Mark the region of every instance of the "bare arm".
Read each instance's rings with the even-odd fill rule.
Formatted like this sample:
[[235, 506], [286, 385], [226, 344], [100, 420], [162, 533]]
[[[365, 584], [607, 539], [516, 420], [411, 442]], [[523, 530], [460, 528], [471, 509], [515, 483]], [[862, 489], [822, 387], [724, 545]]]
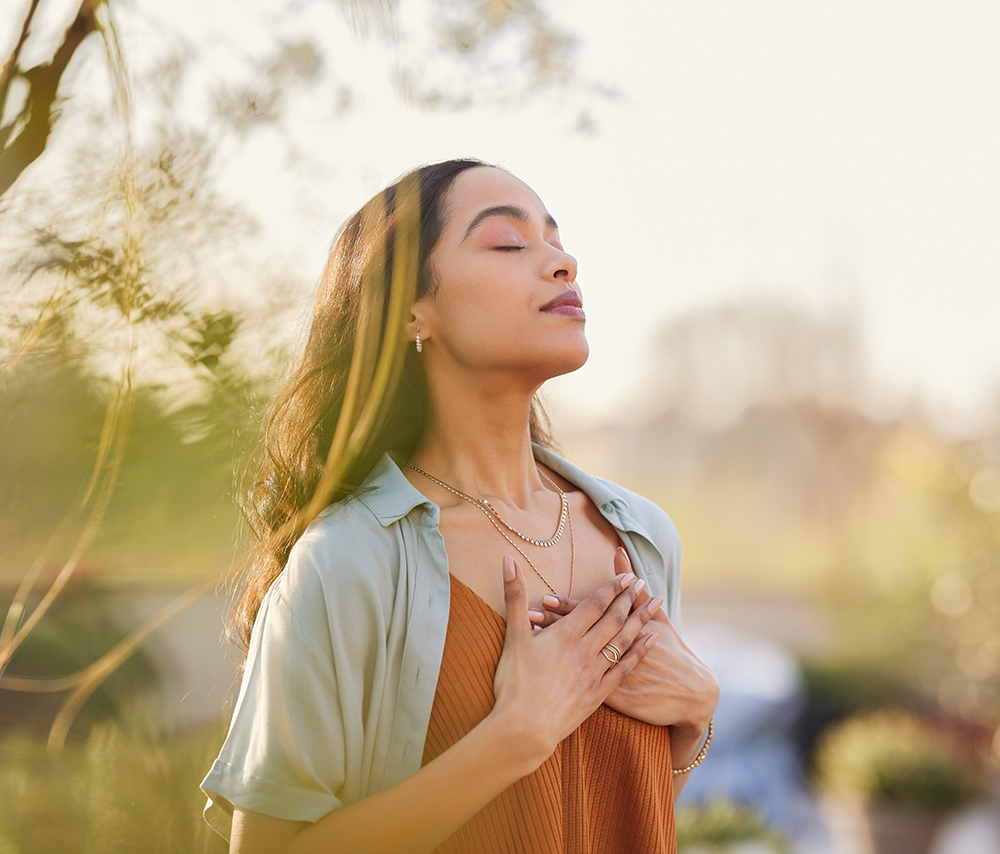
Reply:
[[[512, 559], [504, 558], [504, 580], [507, 620], [505, 643], [493, 686], [497, 700], [491, 713], [467, 735], [411, 777], [378, 794], [328, 814], [314, 824], [282, 820], [237, 808], [234, 818], [230, 854], [307, 854], [311, 852], [365, 854], [418, 854], [432, 850], [509, 785], [538, 768], [563, 740], [618, 687], [650, 649], [655, 636], [642, 633], [649, 616], [646, 609], [631, 610], [638, 592], [631, 575], [617, 576], [585, 600], [553, 632], [533, 633], [528, 619], [526, 587], [520, 570]], [[599, 652], [608, 641], [628, 651], [613, 667]]]

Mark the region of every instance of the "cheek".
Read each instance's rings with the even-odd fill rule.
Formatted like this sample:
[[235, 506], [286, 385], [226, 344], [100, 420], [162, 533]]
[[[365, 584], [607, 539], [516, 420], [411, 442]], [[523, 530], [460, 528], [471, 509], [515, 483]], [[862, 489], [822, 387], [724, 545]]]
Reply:
[[531, 348], [532, 329], [525, 319], [524, 312], [513, 305], [510, 297], [495, 289], [483, 291], [470, 288], [448, 302], [439, 315], [439, 342], [450, 354], [455, 361], [470, 367], [481, 367], [516, 360]]
[[510, 340], [518, 337], [524, 326], [523, 319], [511, 310], [509, 303], [489, 295], [468, 293], [453, 303], [448, 314], [446, 335], [458, 345], [460, 341], [463, 348], [478, 349], [499, 340]]
[[525, 323], [525, 298], [520, 298], [509, 280], [488, 271], [473, 269], [452, 271], [446, 280], [441, 281], [436, 300], [442, 320], [453, 330], [487, 330], [499, 326], [510, 327]]

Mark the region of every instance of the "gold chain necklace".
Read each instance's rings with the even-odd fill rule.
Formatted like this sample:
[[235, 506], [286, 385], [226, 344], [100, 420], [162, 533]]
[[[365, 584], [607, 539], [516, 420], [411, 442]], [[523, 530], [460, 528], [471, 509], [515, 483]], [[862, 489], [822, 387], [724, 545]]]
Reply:
[[406, 467], [410, 468], [449, 491], [479, 508], [503, 537], [523, 558], [553, 594], [559, 595], [554, 587], [538, 569], [523, 550], [508, 536], [503, 527], [530, 543], [543, 547], [554, 545], [562, 535], [564, 526], [568, 523], [571, 554], [569, 587], [567, 596], [572, 596], [574, 578], [575, 550], [572, 522], [568, 499], [564, 492], [539, 468], [538, 473], [545, 479], [561, 497], [561, 510], [559, 526], [555, 535], [547, 541], [538, 541], [519, 532], [504, 521], [494, 507], [484, 499], [477, 499], [457, 489], [416, 466], [407, 462]]
[[558, 543], [563, 533], [569, 514], [569, 503], [566, 494], [541, 469], [537, 469], [538, 473], [552, 488], [559, 495], [561, 502], [560, 515], [556, 531], [548, 540], [541, 540], [525, 534], [514, 528], [501, 517], [499, 513], [487, 499], [478, 499], [452, 486], [411, 463], [405, 465], [416, 471], [438, 485], [469, 502], [474, 504], [484, 510], [508, 530], [523, 540], [539, 547], [550, 547]]

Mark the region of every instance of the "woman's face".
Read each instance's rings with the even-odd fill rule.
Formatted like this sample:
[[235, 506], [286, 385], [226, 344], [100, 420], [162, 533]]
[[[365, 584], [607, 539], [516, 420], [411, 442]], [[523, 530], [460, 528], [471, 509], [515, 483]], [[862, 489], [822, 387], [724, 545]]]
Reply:
[[489, 167], [475, 167], [460, 174], [449, 189], [444, 204], [445, 225], [429, 260], [438, 286], [414, 306], [415, 325], [427, 344], [423, 353], [427, 369], [436, 370], [445, 363], [475, 372], [514, 372], [526, 382], [539, 384], [548, 378], [577, 369], [585, 362], [589, 351], [584, 331], [585, 319], [577, 283], [577, 261], [562, 248], [556, 223], [536, 194], [525, 184], [505, 171]]

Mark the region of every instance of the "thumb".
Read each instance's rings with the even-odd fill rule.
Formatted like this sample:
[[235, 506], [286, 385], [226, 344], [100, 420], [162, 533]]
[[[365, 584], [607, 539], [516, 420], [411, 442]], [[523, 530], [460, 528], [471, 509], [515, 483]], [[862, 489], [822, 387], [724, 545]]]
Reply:
[[[614, 570], [616, 575], [621, 575], [627, 573], [632, 572], [632, 564], [624, 547], [620, 546], [616, 551], [614, 559]], [[650, 597], [648, 590], [644, 587], [638, 594], [633, 603], [632, 609], [634, 610], [643, 605]]]
[[531, 624], [528, 617], [527, 596], [524, 578], [516, 561], [508, 555], [503, 557], [503, 569], [504, 591], [506, 614], [506, 643], [520, 643], [531, 635]]

